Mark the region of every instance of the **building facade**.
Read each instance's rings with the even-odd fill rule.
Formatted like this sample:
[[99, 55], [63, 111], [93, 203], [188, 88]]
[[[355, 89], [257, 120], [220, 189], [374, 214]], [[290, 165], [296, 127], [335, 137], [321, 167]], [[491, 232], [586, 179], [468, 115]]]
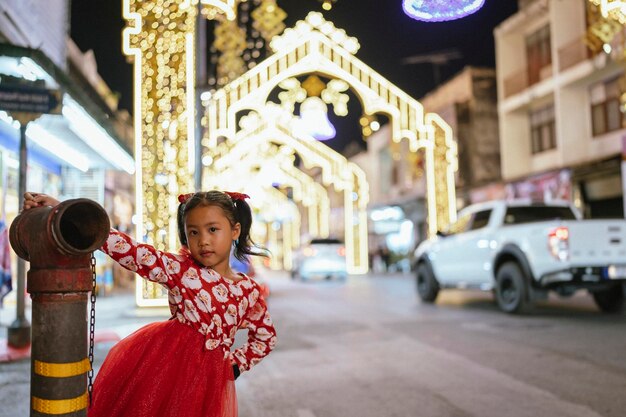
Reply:
[[[98, 74], [93, 52], [82, 53], [69, 37], [70, 17], [68, 0], [53, 0], [45, 2], [30, 0], [5, 0], [0, 3], [0, 86], [7, 88], [42, 88], [58, 91], [60, 104], [56, 114], [44, 114], [27, 124], [26, 139], [28, 156], [26, 189], [43, 192], [61, 199], [83, 197], [95, 200], [107, 209], [115, 226], [130, 229], [134, 203], [133, 176], [135, 168], [133, 153], [133, 128], [128, 113], [117, 108], [117, 98]], [[19, 163], [20, 125], [10, 110], [0, 108], [0, 214], [8, 225], [19, 211], [18, 181], [20, 168]]]
[[623, 90], [624, 64], [618, 60], [623, 50], [623, 29], [619, 27], [612, 41], [603, 41], [600, 29], [611, 22], [603, 21], [596, 7], [587, 0], [574, 0], [566, 2], [555, 0], [520, 1], [520, 10], [497, 27], [494, 32], [496, 55], [502, 177], [506, 185], [506, 197], [526, 197], [543, 200], [564, 199], [573, 201], [590, 218], [624, 217], [624, 196], [622, 176], [622, 157], [624, 146], [624, 115], [620, 108], [620, 97]]
[[484, 201], [499, 197], [504, 190], [501, 181], [499, 132], [498, 128], [498, 114], [495, 69], [486, 68], [466, 67], [454, 77], [420, 99], [425, 111], [439, 114], [451, 127], [458, 147], [458, 170], [456, 176], [457, 207], [461, 208], [468, 204]]

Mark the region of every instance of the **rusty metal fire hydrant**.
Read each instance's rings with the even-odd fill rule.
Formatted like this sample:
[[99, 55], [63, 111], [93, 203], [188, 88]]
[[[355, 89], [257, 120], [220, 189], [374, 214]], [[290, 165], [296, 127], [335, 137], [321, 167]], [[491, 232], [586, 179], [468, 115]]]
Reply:
[[31, 403], [31, 416], [63, 415], [70, 416], [86, 416], [88, 403], [87, 375], [91, 369], [88, 353], [88, 333], [87, 308], [88, 296], [93, 287], [92, 252], [102, 246], [109, 233], [110, 223], [106, 211], [95, 202], [87, 199], [75, 199], [63, 202], [55, 207], [39, 207], [22, 212], [12, 223], [10, 229], [10, 243], [17, 255], [30, 262], [30, 269], [27, 274], [27, 289], [32, 299]]

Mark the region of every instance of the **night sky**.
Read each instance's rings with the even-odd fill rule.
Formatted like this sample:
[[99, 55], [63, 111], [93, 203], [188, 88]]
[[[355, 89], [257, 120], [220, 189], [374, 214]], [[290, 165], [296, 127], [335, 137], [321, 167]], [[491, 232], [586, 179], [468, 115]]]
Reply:
[[[494, 67], [495, 63], [494, 54], [493, 28], [517, 10], [517, 0], [486, 0], [484, 7], [474, 14], [455, 21], [432, 23], [419, 22], [408, 17], [402, 10], [402, 0], [338, 0], [330, 12], [323, 11], [319, 0], [278, 0], [278, 5], [287, 12], [286, 26], [290, 27], [312, 10], [323, 12], [326, 19], [333, 21], [336, 27], [346, 30], [347, 34], [358, 38], [361, 47], [356, 56], [409, 94], [419, 99], [435, 87], [435, 73], [431, 64], [402, 64], [403, 59], [411, 56], [428, 54], [455, 49], [462, 56], [440, 67], [440, 81], [444, 82], [458, 72], [466, 65]], [[113, 91], [120, 94], [120, 106], [132, 112], [132, 66], [128, 64], [121, 51], [121, 31], [125, 24], [121, 14], [122, 0], [73, 0], [71, 4], [71, 36], [82, 51], [93, 49], [96, 57], [100, 74]], [[341, 148], [346, 144], [339, 144], [337, 148]], [[352, 130], [347, 136], [354, 136]], [[341, 134], [341, 127], [337, 127]]]

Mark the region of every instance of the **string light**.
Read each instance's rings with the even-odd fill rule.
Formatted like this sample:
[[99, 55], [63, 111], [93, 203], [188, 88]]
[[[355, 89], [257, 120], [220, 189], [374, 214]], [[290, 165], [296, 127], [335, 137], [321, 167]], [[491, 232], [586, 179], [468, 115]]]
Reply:
[[[162, 250], [174, 250], [176, 246], [176, 194], [192, 190], [195, 162], [195, 55], [194, 51], [196, 22], [199, 0], [154, 0], [145, 2], [138, 0], [123, 0], [123, 17], [128, 22], [123, 31], [123, 51], [134, 64], [134, 115], [135, 141], [137, 237]], [[137, 279], [137, 305], [164, 305], [168, 302], [162, 287]], [[234, 0], [201, 0], [205, 17], [213, 17], [223, 13], [229, 18], [234, 18]]]

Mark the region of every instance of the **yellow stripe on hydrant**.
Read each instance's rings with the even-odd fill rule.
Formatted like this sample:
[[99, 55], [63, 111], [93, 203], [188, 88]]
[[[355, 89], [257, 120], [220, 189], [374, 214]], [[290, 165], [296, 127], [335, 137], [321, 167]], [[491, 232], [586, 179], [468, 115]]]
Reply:
[[57, 400], [47, 400], [32, 396], [32, 409], [40, 413], [54, 415], [65, 414], [85, 409], [88, 405], [88, 393], [87, 391], [82, 395], [76, 398]]
[[69, 363], [51, 363], [34, 360], [34, 373], [45, 377], [60, 378], [71, 377], [83, 374], [87, 372], [91, 369], [90, 359], [86, 358], [80, 361]]

